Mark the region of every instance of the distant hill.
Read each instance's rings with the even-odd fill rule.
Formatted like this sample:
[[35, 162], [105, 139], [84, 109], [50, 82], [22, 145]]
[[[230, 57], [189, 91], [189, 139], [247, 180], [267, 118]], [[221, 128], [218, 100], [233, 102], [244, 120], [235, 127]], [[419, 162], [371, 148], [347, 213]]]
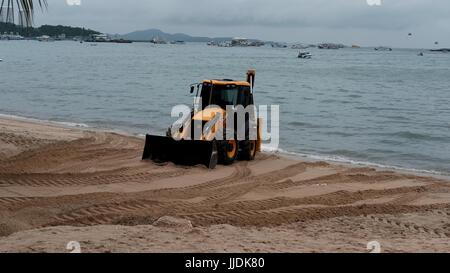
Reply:
[[188, 42], [197, 42], [220, 41], [224, 41], [232, 39], [228, 37], [215, 38], [203, 37], [196, 37], [181, 33], [172, 34], [166, 33], [158, 29], [149, 29], [147, 30], [137, 31], [126, 34], [121, 36], [121, 38], [129, 40], [138, 41], [149, 41], [153, 38], [158, 37], [167, 41], [179, 41], [177, 40]]
[[31, 28], [26, 28], [16, 25], [8, 23], [0, 23], [0, 34], [13, 32], [14, 34], [19, 33], [19, 35], [26, 37], [36, 37], [44, 35], [52, 36], [56, 36], [64, 34], [68, 37], [82, 36], [86, 37], [92, 34], [99, 34], [99, 32], [90, 29], [86, 29], [78, 27], [73, 27], [58, 25], [59, 26], [44, 25], [40, 27], [36, 28], [30, 27]]

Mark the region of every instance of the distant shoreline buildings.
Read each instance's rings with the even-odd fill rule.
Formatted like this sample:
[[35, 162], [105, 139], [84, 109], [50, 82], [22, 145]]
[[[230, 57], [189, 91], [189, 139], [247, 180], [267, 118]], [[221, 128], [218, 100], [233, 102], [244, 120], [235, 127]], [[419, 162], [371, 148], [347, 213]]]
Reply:
[[[166, 33], [157, 29], [153, 29], [145, 31], [138, 31], [122, 35], [117, 34], [115, 35], [104, 34], [93, 30], [79, 27], [43, 25], [39, 27], [27, 27], [27, 20], [24, 16], [24, 13], [19, 11], [18, 16], [18, 22], [26, 26], [17, 25], [12, 23], [4, 23], [13, 21], [10, 11], [4, 10], [0, 16], [0, 40], [28, 40], [51, 41], [59, 41], [70, 40], [82, 42], [105, 43], [119, 43], [148, 42], [159, 45], [167, 44], [176, 45], [182, 45], [188, 42], [192, 42], [205, 43], [209, 46], [226, 47], [257, 47], [288, 48], [302, 50], [310, 48], [327, 49], [334, 49], [349, 48], [358, 49], [362, 46], [355, 44], [349, 46], [338, 43], [320, 43], [316, 44], [298, 43], [290, 43], [270, 41], [263, 41], [256, 39], [251, 39], [240, 37], [219, 37], [215, 38], [205, 37], [196, 37], [181, 33], [173, 34]], [[450, 51], [446, 48], [438, 49], [439, 42], [434, 42], [434, 47], [428, 48], [432, 51], [446, 53]], [[379, 51], [393, 51], [392, 47], [377, 46], [379, 47], [368, 47]]]
[[0, 34], [0, 40], [23, 40], [26, 39], [22, 36], [18, 34], [20, 33], [14, 33], [12, 32], [8, 33], [4, 32], [6, 33]]

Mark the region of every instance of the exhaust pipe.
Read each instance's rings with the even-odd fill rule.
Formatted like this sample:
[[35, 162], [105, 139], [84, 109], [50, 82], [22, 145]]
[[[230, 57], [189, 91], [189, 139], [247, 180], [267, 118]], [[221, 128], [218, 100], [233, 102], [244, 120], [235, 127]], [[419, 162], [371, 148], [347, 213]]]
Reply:
[[248, 70], [247, 73], [247, 82], [250, 84], [252, 93], [253, 93], [254, 83], [255, 85], [256, 70]]

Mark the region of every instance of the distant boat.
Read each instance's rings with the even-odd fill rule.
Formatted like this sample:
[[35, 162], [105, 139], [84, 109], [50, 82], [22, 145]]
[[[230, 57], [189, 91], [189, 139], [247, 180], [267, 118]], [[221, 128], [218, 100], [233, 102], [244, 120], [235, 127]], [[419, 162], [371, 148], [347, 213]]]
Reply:
[[437, 52], [450, 53], [450, 48], [443, 48], [441, 49], [437, 49], [429, 50], [432, 52]]
[[312, 58], [312, 54], [309, 52], [300, 52], [298, 56], [298, 58], [305, 59], [310, 59]]
[[113, 43], [118, 43], [123, 44], [128, 43], [126, 44], [134, 43], [130, 40], [120, 39], [114, 39], [110, 41]]
[[232, 47], [231, 41], [225, 41], [218, 43], [218, 45], [216, 46], [221, 47], [225, 47], [229, 48], [227, 47]]
[[352, 45], [352, 48], [358, 49], [361, 48], [359, 45]]
[[268, 43], [270, 44], [272, 48], [286, 48], [289, 46], [286, 44], [275, 42], [271, 42], [273, 43]]
[[177, 41], [171, 41], [170, 44], [179, 45], [183, 45], [186, 43], [183, 41], [179, 40]]
[[420, 56], [424, 56], [424, 54], [425, 53], [421, 52], [417, 55]]
[[321, 44], [319, 44], [318, 47], [320, 49], [335, 49], [333, 50], [344, 48], [345, 46], [341, 44], [325, 43]]
[[49, 42], [54, 41], [54, 39], [47, 35], [42, 35], [44, 36], [37, 37], [37, 40], [40, 42]]
[[385, 47], [382, 46], [374, 48], [375, 51], [392, 51], [392, 48], [388, 47]]
[[157, 44], [167, 44], [167, 42], [159, 37], [154, 37], [150, 42], [150, 43]]
[[0, 62], [3, 62], [3, 59], [0, 59]]
[[310, 47], [309, 45], [299, 44], [295, 44], [291, 46], [291, 49], [306, 49]]

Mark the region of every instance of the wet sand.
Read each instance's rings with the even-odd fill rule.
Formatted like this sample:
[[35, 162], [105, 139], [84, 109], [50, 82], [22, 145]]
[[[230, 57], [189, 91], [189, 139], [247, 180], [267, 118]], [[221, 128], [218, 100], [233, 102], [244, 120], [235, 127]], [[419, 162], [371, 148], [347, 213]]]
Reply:
[[142, 138], [112, 133], [67, 127], [16, 119], [0, 118], [0, 252], [68, 252], [65, 247], [69, 241], [79, 241], [83, 252], [367, 252], [367, 243], [375, 240], [380, 242], [382, 252], [450, 252], [450, 181], [436, 178], [376, 169], [344, 166], [321, 162], [305, 162], [273, 154], [260, 154], [254, 162], [239, 162], [231, 167], [220, 166], [211, 172], [204, 167], [184, 167], [171, 164], [158, 165], [140, 160], [144, 142]]

